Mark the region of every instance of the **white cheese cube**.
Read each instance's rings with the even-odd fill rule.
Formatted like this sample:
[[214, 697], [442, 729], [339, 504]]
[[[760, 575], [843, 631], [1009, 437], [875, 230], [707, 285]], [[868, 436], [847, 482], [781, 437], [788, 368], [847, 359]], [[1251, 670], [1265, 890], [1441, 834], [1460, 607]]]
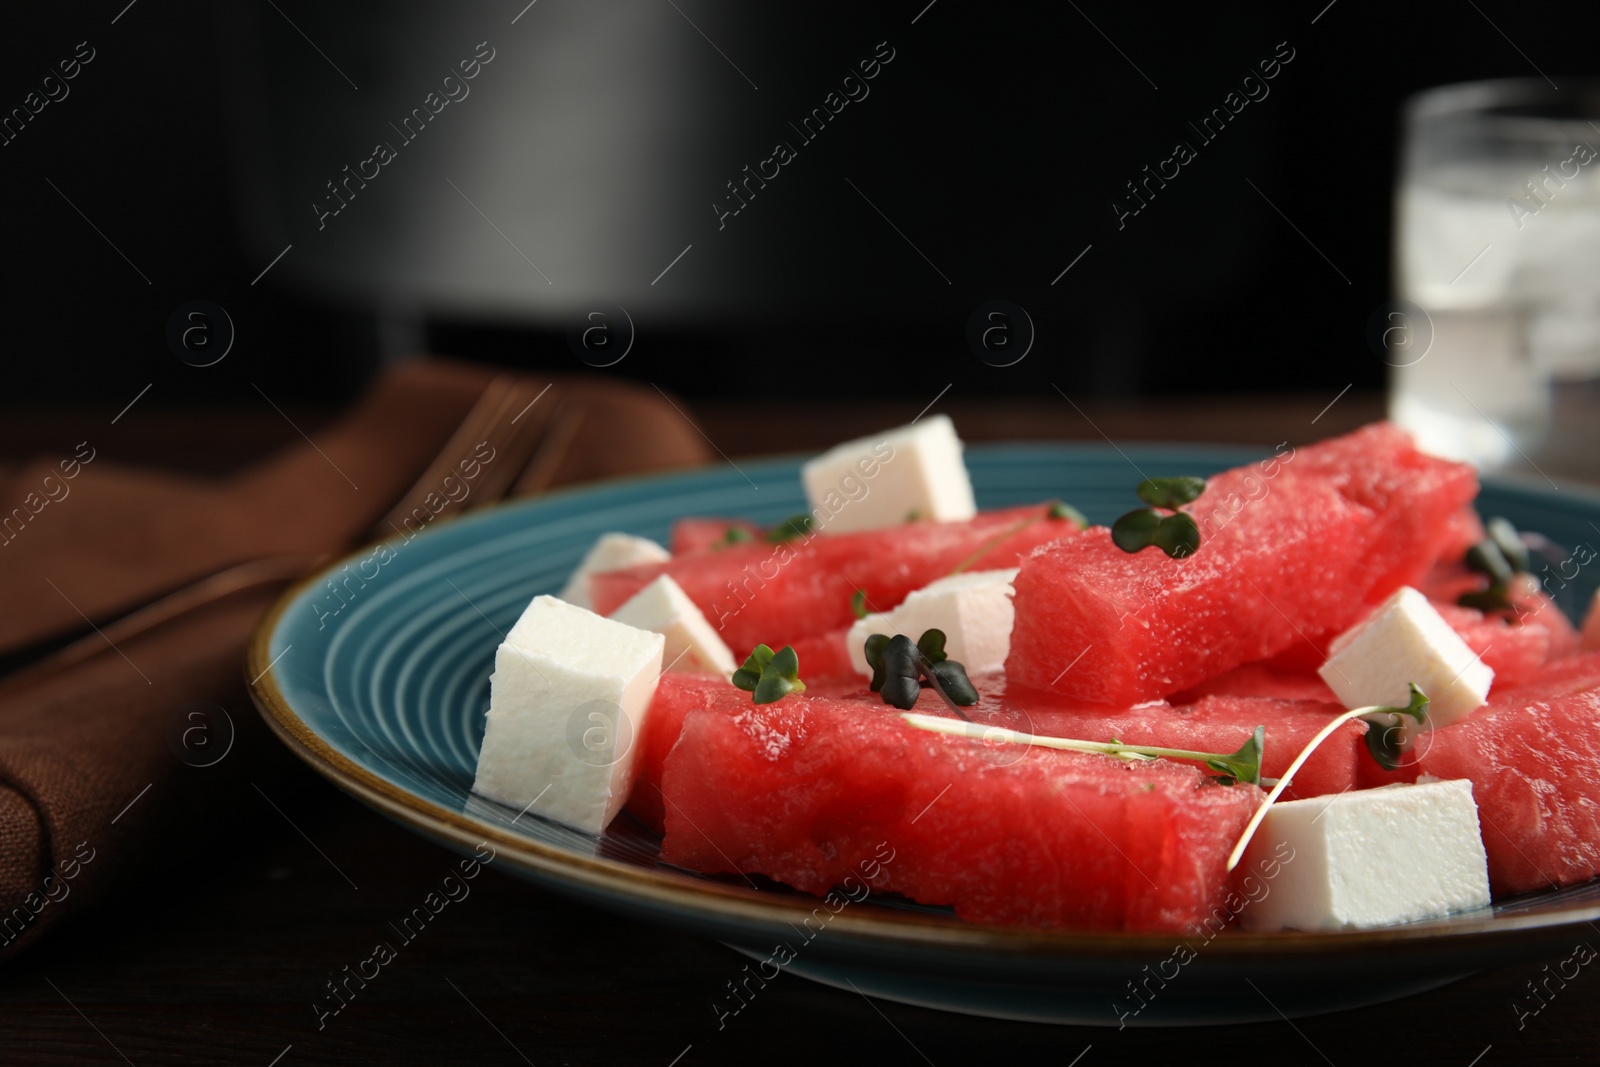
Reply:
[[1317, 930], [1378, 926], [1428, 919], [1490, 905], [1487, 861], [1470, 780], [1453, 780], [1389, 786], [1275, 804], [1253, 838], [1240, 868], [1259, 880], [1262, 890], [1242, 882], [1249, 901], [1239, 913], [1242, 927], [1252, 930]]
[[847, 643], [853, 665], [858, 672], [869, 677], [872, 672], [865, 659], [864, 641], [871, 634], [904, 634], [915, 642], [926, 629], [937, 628], [946, 633], [946, 655], [964, 666], [969, 675], [1001, 668], [1007, 656], [1014, 616], [1012, 583], [1018, 573], [1018, 568], [966, 572], [947, 576], [909, 594], [897, 608], [857, 620], [848, 632]]
[[664, 659], [666, 670], [724, 675], [731, 675], [738, 665], [731, 651], [691, 599], [670, 576], [663, 574], [647, 585], [613, 612], [609, 618], [628, 625], [662, 634], [665, 638]]
[[[1421, 729], [1441, 728], [1463, 718], [1486, 703], [1494, 673], [1417, 590], [1405, 586], [1383, 603], [1368, 619], [1335, 639], [1319, 674], [1347, 708], [1381, 705], [1405, 707], [1409, 702], [1409, 683], [1416, 683], [1429, 699], [1428, 720]], [[1401, 715], [1403, 745], [1418, 728], [1413, 719]]]
[[671, 558], [670, 553], [658, 543], [646, 538], [615, 532], [602, 535], [588, 551], [559, 594], [559, 599], [583, 608], [593, 608], [589, 582], [590, 575], [647, 563], [665, 562]]
[[962, 445], [948, 416], [939, 414], [897, 429], [839, 444], [803, 465], [801, 476], [817, 527], [840, 533], [879, 528], [905, 522], [910, 517], [940, 521], [958, 521], [972, 518], [977, 512], [970, 479], [962, 458]]
[[607, 619], [550, 596], [537, 596], [497, 650], [486, 729], [472, 791], [497, 802], [539, 815], [589, 833], [599, 834], [625, 803], [632, 780], [633, 756], [662, 666], [663, 636]]

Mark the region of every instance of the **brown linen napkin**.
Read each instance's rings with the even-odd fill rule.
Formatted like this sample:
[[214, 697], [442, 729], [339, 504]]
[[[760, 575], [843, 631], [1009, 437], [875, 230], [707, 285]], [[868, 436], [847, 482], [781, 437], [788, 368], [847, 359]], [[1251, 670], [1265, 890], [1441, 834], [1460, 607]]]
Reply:
[[[107, 651], [62, 675], [18, 689], [0, 680], [0, 958], [33, 941], [42, 931], [157, 856], [199, 849], [216, 820], [203, 817], [242, 803], [273, 804], [273, 772], [284, 767], [283, 753], [250, 708], [241, 666], [248, 635], [278, 589], [237, 594]], [[310, 441], [222, 483], [119, 468], [90, 441], [74, 477], [63, 482], [59, 459], [26, 465], [0, 481], [0, 506], [19, 505], [51, 474], [49, 504], [26, 503], [28, 516], [0, 532], [0, 587], [9, 592], [0, 619], [0, 654], [102, 623], [164, 592], [244, 560], [290, 553], [317, 555], [354, 549], [436, 458], [497, 372], [468, 364], [417, 361], [387, 373], [345, 419]], [[534, 387], [552, 386], [537, 403], [562, 414], [551, 426], [565, 441], [541, 477], [548, 485], [705, 462], [709, 451], [693, 426], [654, 390], [584, 376], [529, 376]]]

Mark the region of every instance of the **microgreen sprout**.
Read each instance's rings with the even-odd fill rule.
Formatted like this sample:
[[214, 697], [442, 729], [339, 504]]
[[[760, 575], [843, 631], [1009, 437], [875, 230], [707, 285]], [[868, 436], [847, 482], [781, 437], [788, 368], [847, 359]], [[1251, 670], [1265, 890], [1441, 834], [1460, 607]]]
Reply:
[[753, 540], [751, 533], [745, 527], [730, 525], [719, 539], [712, 544], [712, 549], [718, 549]]
[[1202, 763], [1207, 769], [1218, 772], [1217, 782], [1230, 786], [1236, 783], [1259, 784], [1265, 741], [1265, 728], [1259, 725], [1240, 748], [1232, 753], [1211, 753], [1149, 745], [1128, 744], [1118, 741], [1098, 742], [1039, 735], [976, 723], [954, 721], [945, 717], [906, 712], [901, 716], [912, 726], [928, 731], [973, 738], [992, 743], [1014, 743], [1052, 749], [1104, 754], [1130, 760], [1146, 760], [1164, 757]]
[[[1415, 683], [1409, 685], [1410, 698], [1406, 706], [1368, 706], [1349, 710], [1332, 718], [1311, 740], [1290, 764], [1251, 819], [1229, 857], [1226, 869], [1230, 871], [1237, 866], [1251, 840], [1270, 809], [1292, 781], [1294, 776], [1319, 746], [1344, 724], [1360, 717], [1369, 722], [1368, 749], [1387, 770], [1396, 767], [1399, 746], [1394, 740], [1400, 716], [1411, 716], [1420, 726], [1426, 722], [1429, 699]], [[1375, 732], [1383, 735], [1375, 745], [1372, 736]]]
[[1190, 476], [1178, 476], [1145, 479], [1134, 490], [1141, 500], [1153, 507], [1169, 510], [1174, 510], [1197, 499], [1206, 489], [1206, 479]]
[[913, 707], [923, 686], [929, 686], [952, 708], [967, 707], [977, 702], [978, 695], [962, 664], [949, 658], [945, 651], [946, 635], [939, 629], [929, 629], [914, 643], [905, 635], [869, 634], [864, 643], [864, 652], [868, 665], [874, 670], [869, 689], [880, 694], [885, 702], [904, 711]]
[[1516, 574], [1529, 572], [1530, 566], [1529, 550], [1523, 537], [1509, 521], [1502, 517], [1493, 517], [1486, 524], [1487, 537], [1468, 549], [1463, 560], [1467, 568], [1488, 578], [1486, 587], [1462, 593], [1456, 602], [1461, 606], [1475, 608], [1487, 614], [1514, 610], [1511, 594]]
[[1531, 571], [1529, 547], [1523, 534], [1507, 519], [1498, 516], [1490, 519], [1486, 525], [1486, 531], [1490, 539], [1496, 546], [1514, 571], [1525, 573]]
[[1068, 520], [1072, 522], [1081, 530], [1086, 529], [1088, 525], [1087, 519], [1079, 510], [1061, 501], [1057, 500], [1049, 503], [1046, 514], [1050, 520]]
[[806, 685], [798, 676], [798, 658], [792, 646], [787, 645], [776, 653], [766, 644], [758, 644], [740, 668], [733, 673], [732, 682], [736, 687], [753, 693], [753, 701], [757, 704], [773, 703], [792, 693], [804, 692]]
[[865, 618], [869, 613], [867, 606], [865, 592], [861, 589], [857, 589], [852, 597], [851, 604], [852, 612], [855, 618], [860, 619]]
[[1200, 531], [1193, 518], [1177, 509], [1197, 499], [1206, 489], [1205, 479], [1187, 476], [1144, 479], [1136, 488], [1137, 496], [1151, 507], [1131, 511], [1120, 517], [1111, 528], [1112, 542], [1123, 551], [1135, 553], [1152, 546], [1158, 547], [1171, 558], [1180, 559], [1193, 554], [1201, 543]]
[[814, 527], [814, 517], [807, 513], [799, 513], [784, 520], [765, 534], [765, 539], [768, 543], [779, 544], [809, 534]]
[[1419, 727], [1426, 722], [1429, 700], [1413, 682], [1410, 687], [1411, 697], [1407, 707], [1355, 709], [1357, 713], [1369, 723], [1365, 740], [1369, 753], [1386, 771], [1399, 768], [1404, 733], [1401, 716], [1411, 716]]

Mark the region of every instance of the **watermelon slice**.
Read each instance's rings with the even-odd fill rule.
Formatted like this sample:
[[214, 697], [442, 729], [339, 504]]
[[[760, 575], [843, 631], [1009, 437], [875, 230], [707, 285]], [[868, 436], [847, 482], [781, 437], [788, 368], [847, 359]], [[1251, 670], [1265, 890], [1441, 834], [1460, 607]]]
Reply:
[[1205, 696], [1256, 697], [1295, 701], [1311, 701], [1337, 705], [1337, 697], [1315, 671], [1315, 666], [1290, 668], [1282, 665], [1281, 658], [1242, 665], [1172, 696], [1170, 700], [1175, 704], [1191, 703]]
[[1535, 680], [1548, 662], [1577, 650], [1577, 633], [1557, 607], [1546, 601], [1525, 606], [1531, 610], [1520, 623], [1514, 616], [1486, 616], [1480, 611], [1447, 603], [1434, 602], [1433, 606], [1487, 666], [1495, 670], [1494, 685], [1501, 688], [1516, 687]]
[[1600, 689], [1566, 692], [1574, 685], [1595, 684], [1600, 661], [1587, 656], [1528, 687], [1495, 696], [1489, 705], [1465, 720], [1423, 736], [1417, 743], [1418, 771], [1445, 779], [1471, 778], [1482, 827], [1492, 890], [1496, 895], [1576, 884], [1600, 874]]
[[1600, 593], [1597, 593], [1584, 617], [1581, 632], [1581, 644], [1583, 649], [1587, 651], [1600, 649]]
[[809, 686], [819, 683], [836, 683], [852, 689], [865, 688], [868, 680], [855, 670], [846, 642], [849, 629], [845, 628], [795, 639], [791, 642], [799, 659], [803, 678]]
[[797, 639], [849, 626], [854, 619], [852, 597], [861, 589], [874, 610], [888, 610], [910, 593], [964, 565], [973, 570], [1010, 567], [1037, 545], [1079, 532], [1069, 520], [1048, 518], [1045, 504], [986, 512], [966, 522], [916, 522], [882, 529], [835, 535], [822, 532], [775, 545], [758, 542], [595, 575], [590, 579], [596, 611], [607, 615], [660, 573], [671, 574], [740, 658], [761, 642], [776, 648]]
[[1001, 746], [914, 730], [883, 704], [805, 695], [728, 714], [716, 707], [690, 710], [664, 767], [665, 861], [705, 872], [761, 873], [818, 895], [853, 879], [930, 904], [949, 905], [970, 921], [1095, 929], [1187, 930], [1219, 911], [1227, 891], [1226, 857], [1262, 795], [1254, 786], [1211, 786], [1195, 768], [1166, 760], [1130, 763], [1103, 756]]
[[1269, 658], [1309, 635], [1343, 631], [1374, 601], [1424, 574], [1439, 555], [1444, 525], [1477, 491], [1471, 468], [1423, 455], [1400, 430], [1381, 424], [1298, 451], [1279, 465], [1270, 481], [1254, 466], [1218, 474], [1189, 509], [1207, 534], [1195, 555], [1174, 561], [1155, 548], [1132, 554], [1117, 549], [1103, 527], [1044, 546], [1025, 559], [1014, 585], [1016, 610], [1007, 675], [1015, 685], [1053, 690], [1081, 702], [1123, 707], [1166, 696], [1249, 662]]
[[[688, 517], [680, 519], [673, 524], [669, 546], [671, 553], [675, 557], [714, 550], [733, 544], [761, 540], [763, 531], [754, 524], [745, 520], [708, 517]], [[734, 536], [740, 540], [732, 541], [728, 539], [730, 530], [737, 531]]]
[[[1117, 741], [1207, 752], [1234, 752], [1259, 724], [1267, 730], [1261, 772], [1268, 777], [1280, 777], [1300, 751], [1343, 707], [1337, 703], [1312, 700], [1287, 700], [1270, 697], [1211, 695], [1183, 705], [1153, 704], [1119, 712], [1092, 707], [1073, 709], [1030, 703], [1024, 713], [1019, 707], [990, 718], [974, 713], [972, 719], [1027, 730], [1030, 721], [1033, 733], [1095, 741]], [[1355, 786], [1360, 761], [1372, 761], [1365, 749], [1365, 725], [1350, 721], [1314, 751], [1283, 796], [1289, 800], [1341, 792]]]
[[1458, 510], [1445, 525], [1441, 543], [1443, 547], [1440, 559], [1447, 562], [1459, 562], [1469, 549], [1486, 539], [1487, 533], [1475, 509], [1469, 506]]

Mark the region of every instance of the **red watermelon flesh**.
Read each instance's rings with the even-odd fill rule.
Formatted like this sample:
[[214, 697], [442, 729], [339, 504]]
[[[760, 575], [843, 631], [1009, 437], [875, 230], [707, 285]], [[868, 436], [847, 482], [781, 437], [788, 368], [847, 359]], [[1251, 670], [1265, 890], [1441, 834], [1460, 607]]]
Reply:
[[1442, 554], [1453, 549], [1452, 537], [1459, 537], [1459, 515], [1476, 496], [1479, 483], [1472, 467], [1435, 458], [1417, 449], [1408, 433], [1391, 423], [1379, 422], [1298, 451], [1294, 458], [1296, 475], [1332, 483], [1349, 499], [1374, 510], [1373, 547], [1363, 556], [1362, 567], [1351, 575], [1356, 587], [1369, 590], [1368, 600], [1373, 603], [1395, 589], [1421, 580]]
[[738, 689], [722, 678], [710, 675], [684, 672], [665, 672], [658, 680], [644, 728], [634, 739], [633, 784], [626, 804], [627, 810], [647, 826], [659, 833], [663, 830], [662, 774], [667, 756], [677, 741], [688, 713], [698, 708], [710, 708], [730, 717], [753, 704], [751, 694]]
[[1238, 468], [1212, 478], [1205, 493], [1189, 508], [1210, 533], [1194, 556], [1175, 561], [1154, 548], [1130, 555], [1115, 547], [1104, 528], [1042, 547], [1024, 560], [1015, 585], [1016, 618], [1006, 672], [1013, 683], [1056, 691], [1079, 701], [1124, 707], [1177, 692], [1238, 666], [1283, 652], [1302, 636], [1345, 630], [1368, 605], [1424, 573], [1438, 556], [1444, 523], [1477, 492], [1472, 469], [1417, 452], [1403, 432], [1381, 425], [1300, 450], [1264, 482], [1259, 467]]
[[[1578, 650], [1580, 643], [1578, 631], [1546, 592], [1535, 575], [1522, 574], [1512, 583], [1510, 597], [1513, 607], [1509, 612], [1487, 618], [1473, 609], [1462, 609], [1456, 604], [1462, 594], [1483, 589], [1487, 579], [1462, 565], [1441, 563], [1433, 568], [1417, 585], [1476, 651], [1482, 651], [1474, 639], [1474, 633], [1487, 644], [1541, 643], [1546, 647], [1545, 661], [1569, 655]], [[1530, 632], [1520, 637], [1498, 638], [1493, 623], [1512, 630], [1526, 629]], [[1497, 666], [1497, 684], [1520, 684], [1522, 678], [1500, 679]], [[1495, 667], [1491, 653], [1485, 655], [1485, 661]]]
[[863, 688], [869, 680], [857, 672], [853, 666], [846, 641], [849, 628], [844, 628], [795, 639], [789, 643], [794, 647], [800, 664], [801, 676], [810, 687], [815, 681], [843, 683], [854, 688]]
[[1440, 556], [1441, 561], [1459, 562], [1470, 548], [1486, 539], [1486, 531], [1474, 507], [1468, 506], [1457, 511], [1446, 524], [1442, 542], [1443, 550]]
[[[732, 544], [760, 540], [763, 535], [761, 529], [754, 524], [744, 520], [708, 517], [687, 517], [673, 523], [669, 545], [671, 553], [675, 557], [719, 549]], [[728, 537], [729, 530], [734, 530], [743, 535], [742, 541], [729, 542]]]
[[1502, 616], [1485, 616], [1478, 610], [1435, 601], [1433, 606], [1487, 666], [1495, 670], [1494, 686], [1498, 688], [1516, 687], [1535, 680], [1548, 662], [1573, 651], [1576, 645], [1575, 632], [1557, 607], [1547, 602], [1536, 604], [1522, 622]]
[[1283, 667], [1281, 657], [1273, 660], [1244, 664], [1196, 686], [1173, 695], [1170, 699], [1173, 704], [1191, 703], [1204, 696], [1263, 697], [1284, 700], [1338, 703], [1336, 696], [1315, 671], [1315, 667]]
[[1078, 533], [1070, 520], [1046, 518], [1046, 505], [984, 512], [968, 522], [915, 522], [881, 529], [842, 534], [817, 533], [775, 545], [758, 542], [595, 575], [590, 580], [597, 613], [608, 614], [662, 572], [672, 576], [740, 658], [761, 642], [776, 648], [797, 639], [849, 626], [854, 620], [852, 597], [861, 589], [874, 607], [882, 611], [899, 604], [905, 596], [965, 564], [970, 570], [1014, 567], [1022, 556], [1040, 544]]
[[915, 730], [880, 703], [801, 696], [728, 714], [717, 710], [691, 710], [665, 766], [666, 826], [662, 859], [696, 870], [758, 872], [817, 894], [852, 877], [929, 904], [952, 905], [960, 917], [979, 922], [1104, 929], [1181, 930], [1192, 928], [1221, 904], [1227, 888], [1226, 857], [1263, 794], [1256, 788], [1210, 786], [1196, 769], [1173, 762], [1129, 763], [1103, 756], [1001, 746]]
[[[1245, 743], [1257, 725], [1265, 727], [1263, 776], [1278, 778], [1316, 733], [1344, 708], [1334, 702], [1216, 695], [1203, 697], [1184, 705], [1157, 703], [1122, 711], [1029, 704], [1025, 712], [1016, 707], [992, 716], [971, 715], [976, 720], [1001, 724], [1045, 735], [1093, 741], [1115, 741], [1207, 752], [1232, 753]], [[1287, 800], [1337, 793], [1355, 786], [1360, 761], [1372, 759], [1365, 751], [1365, 725], [1353, 722], [1344, 725], [1312, 754], [1283, 795]]]
[[1527, 689], [1507, 694], [1465, 720], [1426, 735], [1417, 741], [1418, 771], [1446, 779], [1471, 778], [1488, 858], [1491, 888], [1496, 895], [1576, 884], [1600, 874], [1600, 689], [1529, 699]]
[[1583, 649], [1587, 651], [1600, 649], [1600, 595], [1596, 595], [1583, 619], [1581, 634], [1581, 644]]
[[1600, 652], [1580, 652], [1556, 660], [1546, 665], [1531, 679], [1515, 687], [1494, 687], [1489, 696], [1489, 706], [1519, 706], [1535, 701], [1574, 695], [1592, 689], [1600, 688]]
[[[1462, 607], [1455, 602], [1461, 593], [1482, 588], [1483, 578], [1459, 567], [1437, 568], [1416, 586], [1428, 595], [1443, 618], [1496, 673], [1495, 686], [1517, 686], [1532, 679], [1548, 664], [1579, 650], [1579, 635], [1567, 618], [1547, 595], [1534, 590], [1531, 579], [1513, 598], [1514, 609], [1508, 613], [1486, 616], [1476, 609]], [[1265, 662], [1270, 672], [1287, 680], [1299, 675], [1313, 678], [1336, 634], [1323, 633], [1297, 643]], [[1277, 695], [1299, 695], [1289, 691]]]

